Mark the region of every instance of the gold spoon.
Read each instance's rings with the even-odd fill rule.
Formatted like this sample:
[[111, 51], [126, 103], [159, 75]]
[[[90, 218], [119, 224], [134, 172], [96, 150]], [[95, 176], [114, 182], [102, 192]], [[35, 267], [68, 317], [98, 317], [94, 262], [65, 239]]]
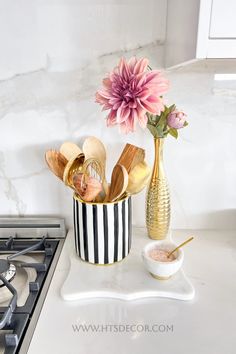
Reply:
[[81, 172], [85, 158], [85, 157], [83, 153], [82, 153], [76, 157], [72, 157], [72, 159], [68, 161], [65, 167], [63, 175], [63, 180], [65, 184], [65, 185], [69, 186], [73, 188], [73, 176], [78, 173]]
[[191, 237], [182, 243], [178, 246], [172, 251], [167, 255], [167, 259], [168, 258], [177, 250], [188, 243], [194, 239], [193, 235], [192, 237]]
[[139, 163], [130, 171], [129, 175], [128, 184], [126, 191], [130, 195], [139, 193], [148, 183], [150, 177], [151, 171], [151, 170], [145, 161], [143, 161]]

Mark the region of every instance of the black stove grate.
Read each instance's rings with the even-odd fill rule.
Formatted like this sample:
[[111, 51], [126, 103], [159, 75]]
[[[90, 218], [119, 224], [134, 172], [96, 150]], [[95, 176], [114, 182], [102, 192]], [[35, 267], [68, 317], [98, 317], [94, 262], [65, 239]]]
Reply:
[[[10, 324], [5, 326], [3, 330], [10, 330], [11, 333], [5, 334], [5, 350], [4, 354], [15, 354], [17, 353], [28, 324], [29, 322], [29, 314], [25, 314], [23, 313], [19, 314], [13, 313], [12, 315], [11, 322]], [[2, 314], [0, 310], [0, 315], [2, 318], [3, 314], [3, 312]]]
[[[36, 281], [29, 283], [29, 295], [24, 305], [19, 307], [10, 305], [12, 311], [10, 318], [2, 329], [7, 330], [11, 329], [13, 332], [5, 335], [5, 344], [6, 348], [4, 354], [15, 354], [18, 350], [24, 334], [28, 326], [42, 288], [47, 275], [48, 270], [55, 254], [59, 241], [54, 239], [19, 239], [10, 238], [8, 239], [0, 239], [0, 259], [2, 254], [10, 254], [12, 259], [16, 253], [25, 254], [24, 250], [29, 247], [35, 248], [33, 247], [38, 244], [37, 250], [30, 251], [30, 253], [37, 252], [43, 253], [44, 259], [42, 263], [23, 263], [22, 261], [21, 267], [33, 267], [37, 273]], [[0, 321], [9, 310], [9, 306], [7, 307], [0, 307]]]

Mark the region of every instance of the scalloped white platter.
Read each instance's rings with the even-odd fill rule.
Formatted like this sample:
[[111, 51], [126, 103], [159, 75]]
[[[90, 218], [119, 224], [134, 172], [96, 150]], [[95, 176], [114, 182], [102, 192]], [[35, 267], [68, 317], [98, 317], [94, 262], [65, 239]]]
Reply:
[[141, 252], [143, 248], [150, 240], [145, 234], [134, 233], [132, 241], [131, 252], [123, 261], [108, 266], [90, 264], [81, 260], [74, 251], [70, 257], [70, 269], [66, 279], [61, 289], [61, 295], [64, 300], [69, 301], [84, 299], [101, 298], [111, 298], [125, 300], [133, 300], [147, 298], [169, 298], [181, 300], [190, 300], [194, 298], [195, 291], [190, 281], [184, 273], [183, 268], [168, 280], [157, 280], [146, 270], [141, 257]]

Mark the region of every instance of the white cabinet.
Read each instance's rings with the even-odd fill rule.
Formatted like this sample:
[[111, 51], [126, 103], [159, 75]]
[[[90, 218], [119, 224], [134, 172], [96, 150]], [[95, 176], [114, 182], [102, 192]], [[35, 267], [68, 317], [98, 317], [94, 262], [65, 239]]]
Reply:
[[165, 63], [167, 67], [183, 63], [194, 59], [213, 58], [236, 58], [236, 0], [168, 0], [167, 19], [166, 47], [165, 50]]
[[213, 39], [216, 38], [225, 39], [232, 38], [236, 39], [236, 23], [235, 19], [236, 13], [236, 0], [213, 0], [212, 3], [211, 13], [209, 37]]

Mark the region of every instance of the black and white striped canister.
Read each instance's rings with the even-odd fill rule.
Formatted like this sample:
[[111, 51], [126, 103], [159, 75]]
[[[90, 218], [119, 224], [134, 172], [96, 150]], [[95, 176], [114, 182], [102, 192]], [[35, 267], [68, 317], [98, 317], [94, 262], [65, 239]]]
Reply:
[[74, 228], [76, 252], [81, 259], [88, 262], [96, 264], [112, 264], [125, 258], [129, 253], [131, 245], [132, 220], [131, 219], [131, 197], [112, 203], [88, 203], [81, 201], [75, 194], [73, 199], [74, 219]]

